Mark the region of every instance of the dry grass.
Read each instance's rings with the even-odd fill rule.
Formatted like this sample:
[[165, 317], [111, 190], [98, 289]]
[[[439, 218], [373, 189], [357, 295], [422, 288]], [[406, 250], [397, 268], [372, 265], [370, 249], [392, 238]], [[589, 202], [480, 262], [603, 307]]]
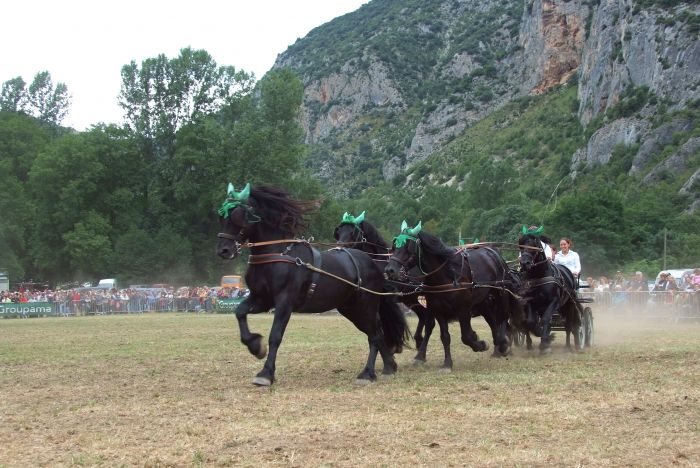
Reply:
[[[434, 336], [427, 366], [413, 367], [411, 349], [398, 356], [400, 371], [395, 378], [364, 387], [353, 384], [366, 359], [366, 339], [339, 315], [293, 317], [278, 358], [277, 383], [272, 389], [254, 388], [249, 382], [262, 365], [239, 343], [236, 322], [232, 316], [170, 314], [0, 321], [0, 466], [106, 465], [185, 466], [272, 465], [311, 466], [484, 465], [494, 466], [533, 465], [667, 465], [700, 465], [700, 324], [670, 325], [659, 321], [619, 320], [597, 313], [597, 347], [581, 355], [562, 351], [563, 333], [558, 333], [554, 354], [544, 358], [520, 349], [509, 359], [492, 359], [486, 354], [475, 354], [459, 343], [458, 327], [453, 326], [454, 373], [447, 374], [437, 371], [443, 356], [438, 338]], [[271, 316], [252, 317], [252, 329], [267, 334]], [[482, 319], [474, 320], [481, 334], [486, 335]]]

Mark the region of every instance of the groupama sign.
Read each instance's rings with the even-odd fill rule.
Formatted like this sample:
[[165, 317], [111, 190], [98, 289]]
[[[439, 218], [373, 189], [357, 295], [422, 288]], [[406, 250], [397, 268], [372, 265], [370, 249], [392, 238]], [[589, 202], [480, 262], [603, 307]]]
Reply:
[[53, 304], [46, 302], [32, 302], [28, 303], [0, 303], [0, 318], [23, 317], [30, 317], [51, 316], [55, 316], [55, 309]]

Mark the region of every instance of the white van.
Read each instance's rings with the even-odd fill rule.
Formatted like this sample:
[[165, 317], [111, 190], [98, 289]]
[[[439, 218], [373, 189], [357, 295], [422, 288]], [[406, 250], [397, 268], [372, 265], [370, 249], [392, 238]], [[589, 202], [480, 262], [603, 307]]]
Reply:
[[97, 288], [106, 289], [119, 289], [118, 287], [117, 280], [112, 278], [113, 279], [103, 279], [99, 280], [99, 284], [98, 282]]

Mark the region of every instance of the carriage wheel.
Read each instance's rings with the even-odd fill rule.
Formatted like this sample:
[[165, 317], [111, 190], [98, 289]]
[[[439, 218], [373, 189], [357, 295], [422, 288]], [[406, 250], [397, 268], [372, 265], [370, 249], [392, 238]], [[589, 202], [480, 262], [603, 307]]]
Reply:
[[593, 318], [592, 311], [590, 307], [585, 307], [583, 313], [582, 328], [584, 332], [584, 341], [585, 347], [591, 347], [594, 342], [594, 323]]
[[514, 346], [521, 347], [525, 344], [525, 333], [517, 330], [515, 331], [514, 330], [512, 337]]

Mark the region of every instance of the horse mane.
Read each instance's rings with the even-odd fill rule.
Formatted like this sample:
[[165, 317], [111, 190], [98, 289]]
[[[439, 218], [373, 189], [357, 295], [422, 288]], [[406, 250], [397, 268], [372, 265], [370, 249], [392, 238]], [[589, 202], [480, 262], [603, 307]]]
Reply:
[[444, 257], [448, 259], [455, 256], [456, 249], [446, 245], [439, 237], [422, 231], [418, 235], [424, 252], [428, 253], [435, 256]]
[[281, 229], [287, 233], [295, 235], [307, 228], [309, 224], [306, 216], [317, 208], [319, 204], [318, 200], [300, 200], [293, 198], [290, 193], [282, 189], [270, 186], [261, 185], [251, 188], [250, 197], [253, 203], [251, 204], [259, 216], [268, 224], [274, 227]]
[[[539, 241], [543, 242], [548, 245], [552, 243], [551, 239], [546, 236], [540, 235], [529, 234], [525, 234], [520, 237], [518, 241], [519, 245], [530, 245], [525, 242], [531, 240], [529, 239], [534, 239], [534, 241]], [[536, 242], [535, 245], [539, 246]]]
[[377, 245], [385, 249], [389, 250], [389, 246], [386, 242], [381, 236], [375, 226], [365, 220], [360, 223], [360, 227], [364, 234], [365, 239], [369, 242]]

